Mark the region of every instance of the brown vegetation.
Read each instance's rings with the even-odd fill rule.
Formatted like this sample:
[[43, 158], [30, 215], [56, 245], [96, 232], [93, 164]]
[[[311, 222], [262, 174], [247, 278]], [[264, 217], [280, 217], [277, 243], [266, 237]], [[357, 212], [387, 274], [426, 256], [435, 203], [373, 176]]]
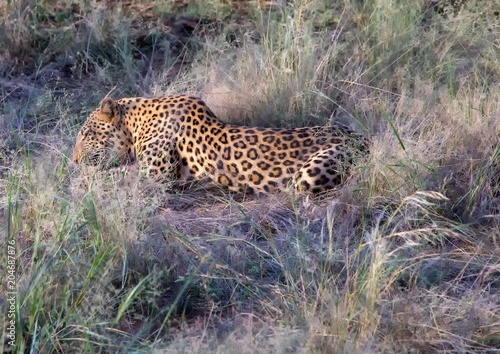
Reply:
[[[69, 0], [51, 1], [9, 0], [0, 5], [0, 273], [8, 279], [8, 245], [15, 242], [16, 288], [16, 347], [10, 347], [6, 322], [0, 324], [5, 351], [42, 353], [105, 352], [320, 352], [324, 353], [407, 352], [493, 352], [500, 347], [500, 7], [494, 2], [351, 0], [333, 2], [314, 0], [278, 1], [98, 1]], [[249, 125], [290, 127], [339, 121], [371, 137], [373, 144], [369, 158], [357, 166], [352, 178], [338, 190], [317, 198], [282, 193], [260, 198], [245, 198], [200, 183], [181, 190], [144, 180], [130, 167], [106, 171], [77, 166], [68, 161], [79, 126], [107, 93], [114, 97], [164, 95], [182, 92], [201, 96], [222, 120]], [[0, 308], [6, 319], [9, 309], [6, 280], [0, 286]]]

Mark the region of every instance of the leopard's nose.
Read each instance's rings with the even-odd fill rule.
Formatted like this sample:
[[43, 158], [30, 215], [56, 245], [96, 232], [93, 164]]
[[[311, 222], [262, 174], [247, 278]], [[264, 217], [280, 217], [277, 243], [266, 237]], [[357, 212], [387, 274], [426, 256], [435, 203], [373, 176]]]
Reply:
[[72, 161], [77, 164], [79, 164], [79, 158], [81, 147], [81, 142], [77, 142], [73, 150], [72, 157]]
[[75, 150], [73, 150], [72, 158], [72, 162], [79, 164], [78, 163], [77, 154]]

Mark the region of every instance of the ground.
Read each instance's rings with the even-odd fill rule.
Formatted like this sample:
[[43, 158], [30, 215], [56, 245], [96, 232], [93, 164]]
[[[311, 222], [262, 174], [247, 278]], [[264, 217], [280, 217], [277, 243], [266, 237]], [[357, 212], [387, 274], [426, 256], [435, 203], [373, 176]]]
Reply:
[[[55, 2], [11, 1], [0, 3], [0, 136], [0, 216], [1, 273], [0, 307], [5, 319], [0, 328], [5, 352], [199, 352], [360, 352], [495, 352], [500, 346], [500, 185], [500, 123], [500, 9], [495, 2], [418, 0], [411, 3], [380, 0], [328, 2], [312, 0], [282, 1], [99, 1], [60, 0]], [[106, 95], [116, 98], [184, 94], [199, 96], [226, 123], [285, 128], [341, 123], [373, 140], [368, 158], [353, 169], [351, 177], [339, 188], [316, 197], [283, 192], [259, 197], [233, 194], [200, 181], [175, 189], [141, 177], [135, 165], [101, 171], [71, 163], [71, 151], [84, 120]]]

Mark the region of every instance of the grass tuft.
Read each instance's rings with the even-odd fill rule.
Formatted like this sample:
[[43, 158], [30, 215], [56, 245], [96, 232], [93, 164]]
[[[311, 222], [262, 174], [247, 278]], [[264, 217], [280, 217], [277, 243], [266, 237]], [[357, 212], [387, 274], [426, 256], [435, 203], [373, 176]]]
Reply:
[[[409, 352], [492, 352], [499, 348], [500, 173], [499, 162], [499, 7], [494, 1], [426, 1], [404, 2], [381, 0], [330, 2], [311, 0], [271, 2], [219, 1], [27, 1], [7, 1], [0, 4], [0, 167], [0, 271], [4, 281], [0, 287], [1, 352], [82, 353], [134, 352], [320, 352], [324, 353]], [[283, 193], [257, 198], [229, 194], [203, 181], [180, 187], [145, 180], [134, 165], [100, 171], [68, 161], [76, 134], [84, 119], [107, 94], [113, 97], [163, 95], [182, 93], [200, 95], [222, 120], [242, 125], [290, 127], [340, 122], [371, 137], [370, 155], [358, 164], [344, 185], [318, 198]], [[12, 290], [16, 293], [13, 308], [9, 301]], [[14, 317], [14, 333], [8, 327]]]

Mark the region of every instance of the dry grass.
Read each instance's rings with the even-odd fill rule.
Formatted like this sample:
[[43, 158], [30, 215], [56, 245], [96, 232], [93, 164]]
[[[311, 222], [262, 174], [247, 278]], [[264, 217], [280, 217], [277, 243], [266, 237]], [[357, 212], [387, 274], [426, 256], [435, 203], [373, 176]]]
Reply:
[[[75, 352], [227, 353], [284, 352], [358, 353], [375, 352], [494, 352], [500, 348], [500, 143], [500, 41], [499, 10], [496, 3], [417, 0], [411, 4], [384, 0], [348, 1], [333, 5], [318, 0], [275, 1], [165, 1], [44, 2], [12, 0], [0, 4], [0, 126], [0, 212], [1, 278], [9, 279], [8, 245], [15, 242], [16, 286], [16, 347], [9, 346], [8, 321], [0, 324], [4, 352], [62, 353]], [[201, 182], [180, 189], [143, 180], [132, 166], [100, 172], [68, 162], [76, 132], [88, 112], [109, 92], [114, 97], [184, 93], [200, 95], [222, 120], [250, 125], [295, 126], [340, 121], [372, 137], [371, 156], [357, 165], [351, 178], [338, 190], [318, 198], [282, 193], [259, 198], [240, 197]], [[8, 282], [0, 285], [0, 309], [9, 317]]]

